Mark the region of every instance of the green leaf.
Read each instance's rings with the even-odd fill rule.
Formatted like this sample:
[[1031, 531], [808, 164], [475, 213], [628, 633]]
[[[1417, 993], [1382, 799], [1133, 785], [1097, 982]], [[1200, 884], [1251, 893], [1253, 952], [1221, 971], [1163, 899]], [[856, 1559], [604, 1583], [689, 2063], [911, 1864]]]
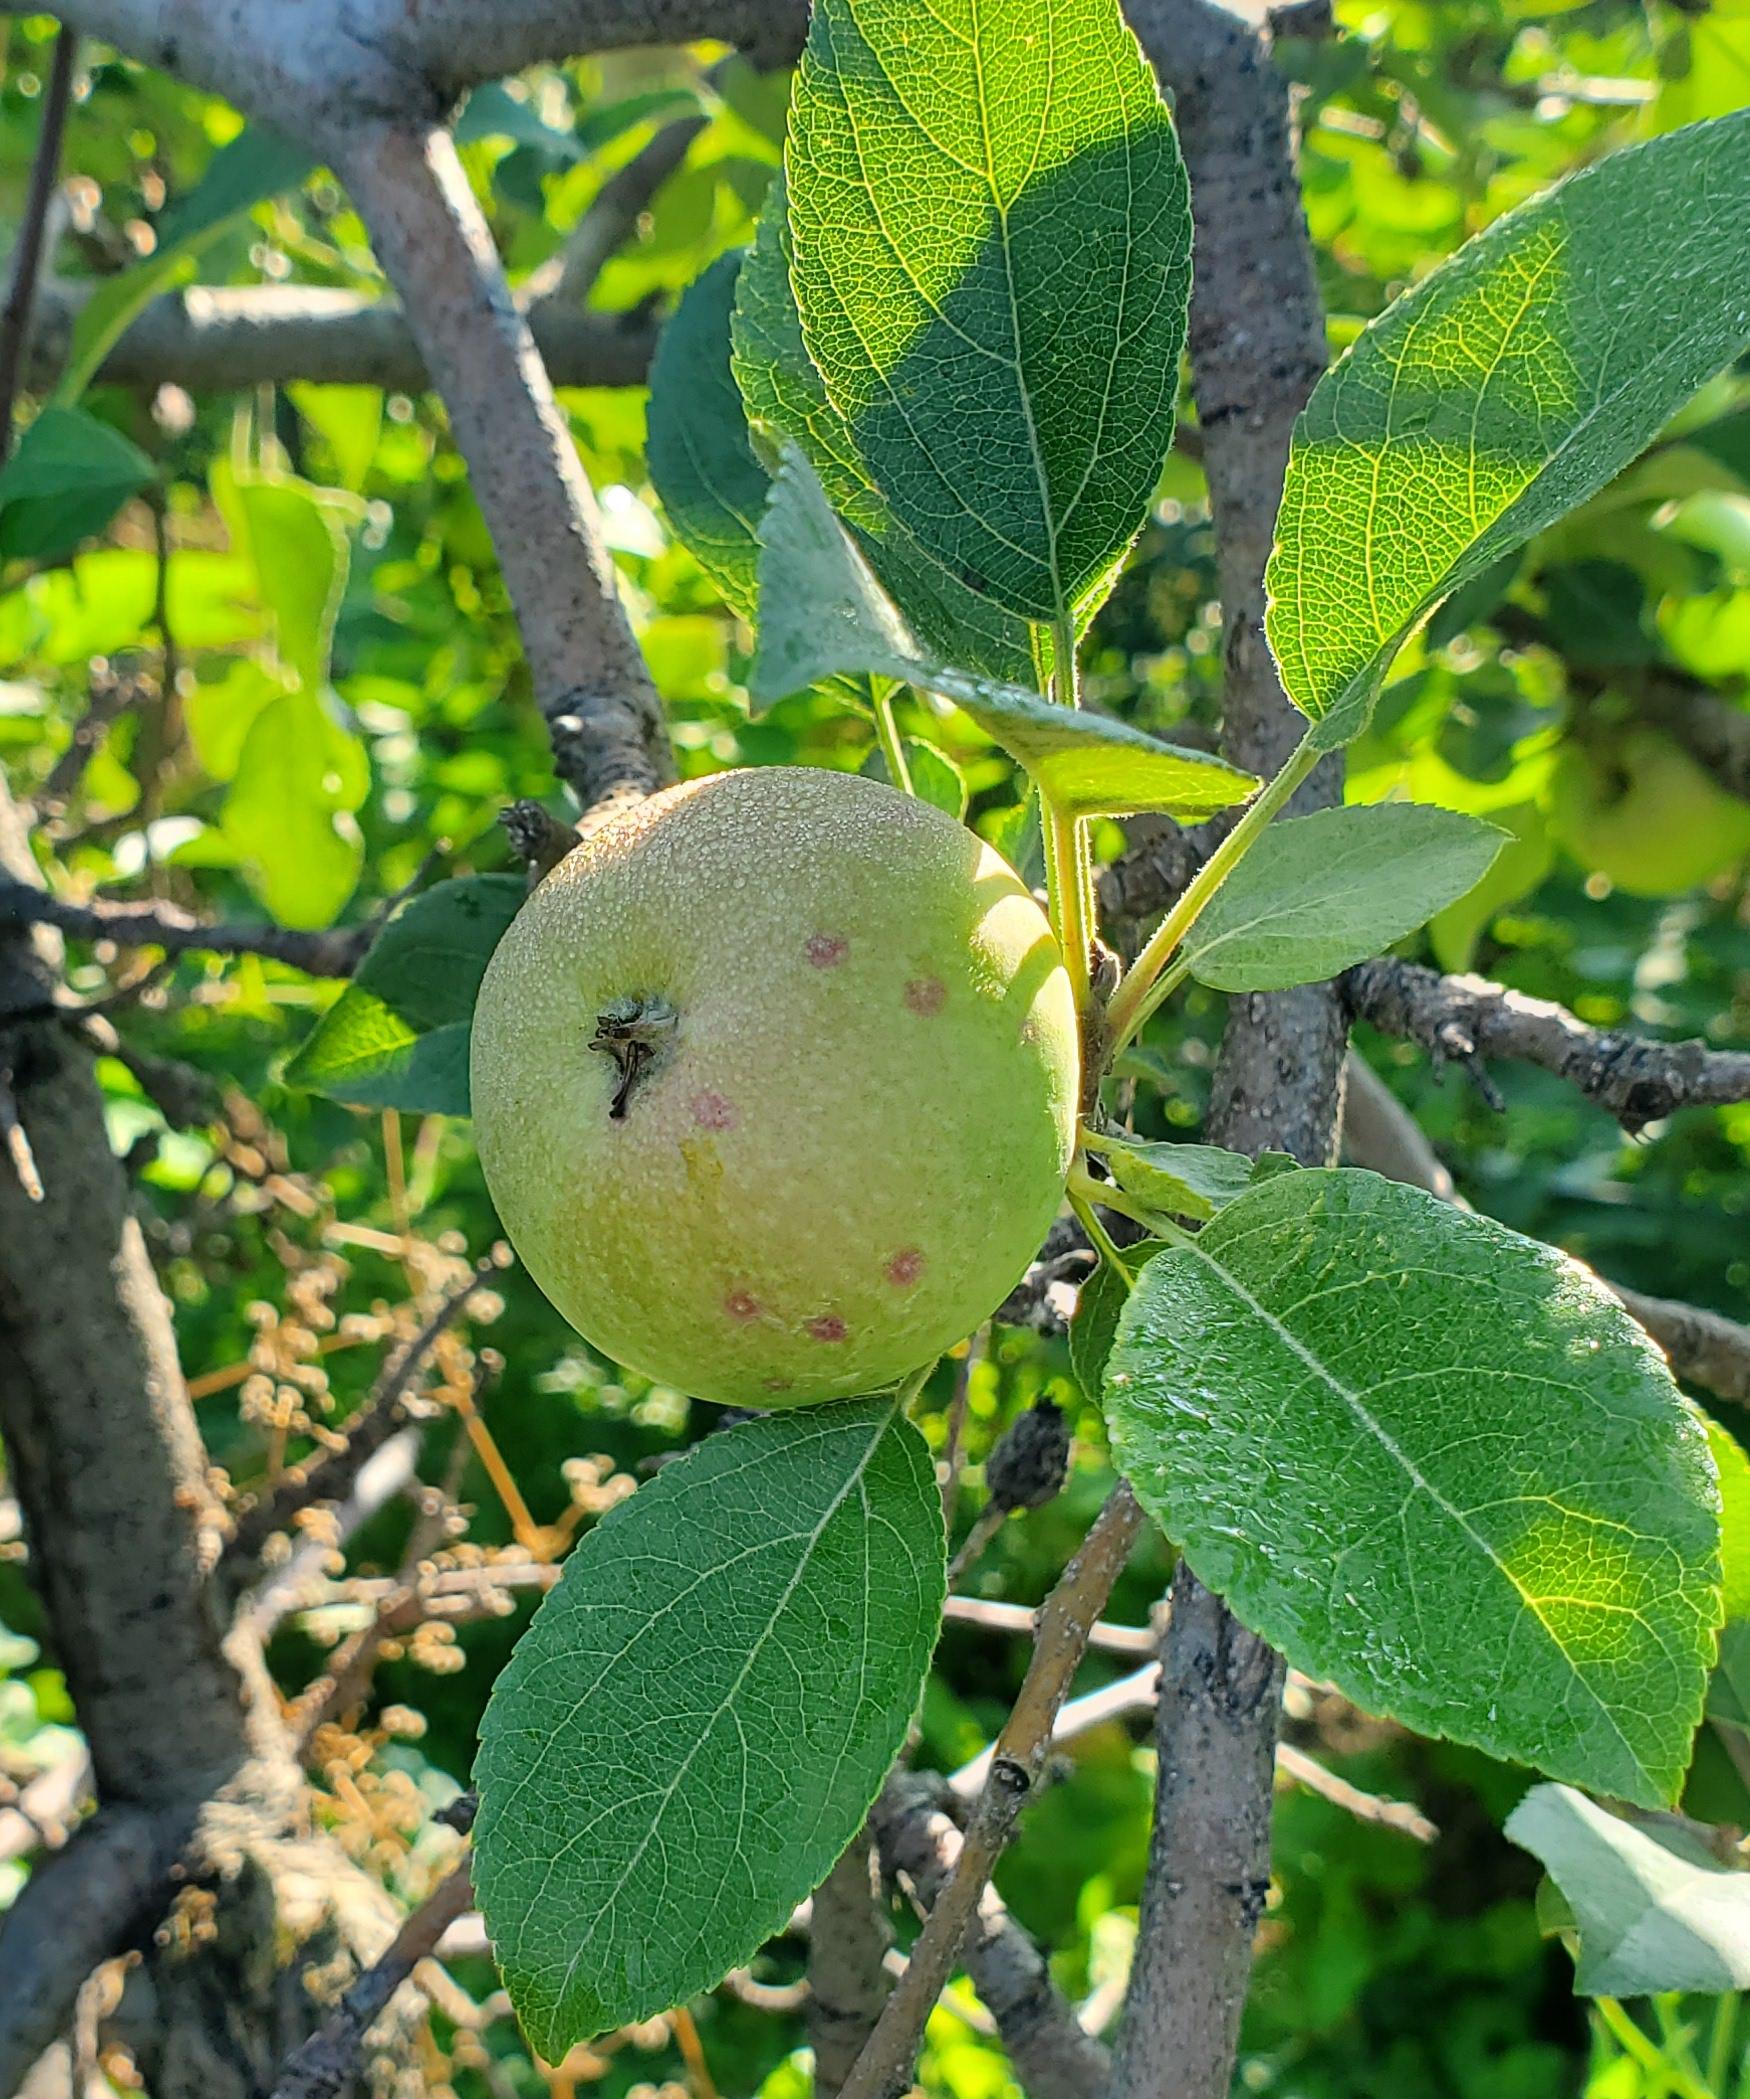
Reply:
[[1736, 1440], [1711, 1417], [1702, 1416], [1721, 1491], [1721, 1543], [1723, 1608], [1727, 1624], [1750, 1619], [1750, 1458]]
[[55, 559], [102, 530], [124, 502], [155, 478], [151, 458], [112, 427], [80, 411], [50, 406], [42, 410], [20, 437], [15, 453], [0, 472], [0, 558]]
[[1229, 876], [1187, 935], [1183, 955], [1193, 977], [1216, 989], [1241, 992], [1272, 990], [1324, 979], [1379, 953], [1471, 889], [1482, 878], [1504, 843], [1506, 834], [1474, 817], [1441, 808], [1405, 803], [1385, 803], [1333, 809], [1273, 823]]
[[1696, 389], [1750, 343], [1750, 290], [1742, 231], [1750, 218], [1750, 109], [1615, 154], [1502, 218], [1368, 327], [1316, 388], [1294, 432], [1269, 576], [1267, 632], [1291, 700], [1317, 724], [1320, 747], [1337, 748], [1366, 726], [1385, 669], [1410, 629], [1441, 599], [1592, 495], [1631, 461]]
[[1247, 797], [1258, 782], [1215, 756], [1175, 748], [1115, 719], [1052, 704], [1038, 695], [948, 666], [924, 650], [833, 513], [818, 478], [796, 447], [787, 445], [761, 531], [759, 645], [748, 688], [756, 698], [774, 699], [838, 673], [873, 671], [948, 697], [1033, 776], [1043, 795], [1074, 815], [1167, 812], [1182, 822], [1196, 822]]
[[684, 2001], [751, 1956], [820, 1880], [856, 1831], [906, 1733], [930, 1660], [945, 1590], [941, 1505], [925, 1443], [888, 1398], [784, 1412], [718, 1433], [663, 1470], [583, 1538], [492, 1693], [476, 1768], [475, 1886], [512, 2001], [538, 2050], [555, 2062], [577, 2041]]
[[787, 160], [793, 279], [806, 347], [876, 484], [907, 529], [971, 587], [1029, 621], [1065, 620], [1109, 582], [1114, 563], [1140, 527], [1170, 444], [1190, 281], [1191, 222], [1187, 184], [1171, 119], [1115, 0], [953, 0], [923, 9], [906, 0], [817, 0], [793, 98]]
[[225, 518], [235, 551], [248, 555], [256, 569], [261, 597], [275, 618], [278, 658], [308, 692], [317, 692], [327, 683], [334, 624], [346, 580], [349, 545], [329, 503], [308, 483], [287, 475], [236, 474], [223, 462], [214, 465], [211, 477], [215, 499]]
[[298, 1050], [285, 1071], [288, 1082], [358, 1105], [461, 1116], [469, 1113], [469, 1034], [480, 982], [489, 958], [528, 893], [521, 877], [487, 874], [442, 881], [405, 904], [378, 935], [350, 983]]
[[71, 407], [87, 387], [114, 343], [152, 297], [191, 276], [194, 256], [232, 217], [277, 193], [298, 184], [317, 162], [308, 146], [253, 123], [213, 155], [196, 187], [168, 208], [157, 226], [154, 253], [140, 265], [105, 280], [83, 307], [72, 331], [68, 362], [53, 397], [56, 405]]
[[1247, 1156], [1218, 1147], [1197, 1144], [1139, 1140], [1095, 1132], [1084, 1137], [1085, 1146], [1103, 1159], [1119, 1189], [1150, 1208], [1166, 1215], [1204, 1221], [1244, 1193], [1254, 1180], [1255, 1162]]
[[[1081, 1286], [1068, 1337], [1072, 1369], [1086, 1396], [1097, 1406], [1103, 1403], [1106, 1365], [1116, 1336], [1120, 1316], [1131, 1293], [1129, 1283], [1103, 1258], [1091, 1278]], [[1165, 1249], [1166, 1241], [1145, 1238], [1122, 1250], [1134, 1278], [1154, 1254]]]
[[365, 385], [291, 383], [285, 389], [301, 416], [326, 440], [341, 487], [354, 492], [361, 490], [372, 468], [381, 431], [385, 395], [380, 387]]
[[1117, 1460], [1146, 1507], [1247, 1624], [1365, 1708], [1647, 1806], [1671, 1800], [1683, 1778], [1719, 1622], [1718, 1494], [1704, 1434], [1652, 1343], [1592, 1276], [1562, 1254], [1421, 1192], [1362, 1172], [1317, 1170], [1271, 1177], [1218, 1214], [1190, 1246], [1160, 1253], [1140, 1276], [1108, 1367], [1107, 1402]]
[[331, 925], [355, 887], [363, 858], [363, 843], [351, 813], [362, 805], [369, 787], [369, 760], [361, 741], [332, 720], [317, 693], [300, 689], [273, 700], [258, 712], [247, 731], [223, 809], [222, 828], [257, 896], [275, 920], [298, 929], [316, 929]]
[[[903, 740], [904, 753], [915, 797], [942, 810], [959, 822], [964, 818], [969, 801], [966, 779], [956, 763], [933, 745], [909, 738]], [[891, 785], [885, 754], [878, 746], [872, 749], [860, 770], [865, 775]]]
[[909, 626], [938, 658], [1004, 680], [1030, 677], [1035, 667], [1027, 624], [970, 590], [954, 569], [926, 548], [900, 523], [876, 487], [847, 425], [832, 405], [803, 341], [790, 273], [785, 185], [781, 173], [775, 177], [752, 246], [740, 267], [732, 329], [732, 367], [748, 416], [774, 464], [786, 439], [795, 444], [815, 469], [830, 500]]
[[1538, 1785], [1529, 1791], [1507, 1820], [1505, 1833], [1541, 1861], [1565, 1897], [1579, 1941], [1575, 1987], [1583, 1995], [1629, 1997], [1676, 1991], [1715, 1993], [1750, 1986], [1750, 1874], [1721, 1863], [1691, 1831], [1673, 1822], [1644, 1827], [1617, 1816], [1565, 1785]]
[[757, 599], [758, 530], [770, 488], [770, 475], [755, 456], [739, 391], [730, 368], [730, 325], [741, 258], [733, 253], [721, 257], [689, 288], [663, 331], [651, 372], [647, 456], [650, 478], [675, 533], [736, 612], [751, 619]]

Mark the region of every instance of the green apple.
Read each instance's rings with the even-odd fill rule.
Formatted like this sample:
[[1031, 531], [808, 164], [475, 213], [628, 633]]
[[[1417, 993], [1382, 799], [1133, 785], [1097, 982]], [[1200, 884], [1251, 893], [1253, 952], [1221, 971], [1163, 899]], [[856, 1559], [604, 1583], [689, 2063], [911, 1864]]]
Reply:
[[1679, 744], [1655, 728], [1631, 725], [1606, 742], [1569, 741], [1551, 771], [1549, 811], [1551, 832], [1584, 867], [1603, 874], [1629, 894], [1650, 897], [1673, 896], [1706, 883], [1750, 852], [1750, 805], [1722, 790]]
[[473, 1025], [471, 1087], [478, 1151], [504, 1226], [536, 1283], [589, 1341], [617, 1362], [708, 1400], [772, 1409], [882, 1390], [973, 1330], [1008, 1293], [1035, 1253], [1061, 1202], [1079, 1094], [1073, 993], [1043, 913], [1005, 861], [944, 813], [860, 776], [775, 766], [734, 771], [665, 790], [596, 832], [534, 891], [496, 951], [482, 985]]

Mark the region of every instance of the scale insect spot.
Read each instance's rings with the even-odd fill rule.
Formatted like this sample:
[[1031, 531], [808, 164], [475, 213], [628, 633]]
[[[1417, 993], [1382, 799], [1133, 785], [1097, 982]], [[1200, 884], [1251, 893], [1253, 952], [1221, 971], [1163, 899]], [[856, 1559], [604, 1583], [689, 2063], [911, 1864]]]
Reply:
[[933, 1017], [941, 1012], [947, 1000], [947, 986], [939, 977], [925, 976], [907, 981], [904, 994], [905, 1004], [911, 1012], [921, 1017]]
[[699, 1127], [710, 1130], [727, 1131], [736, 1127], [738, 1117], [734, 1104], [721, 1094], [707, 1090], [693, 1095], [689, 1104], [693, 1122]]
[[724, 1298], [724, 1309], [731, 1318], [743, 1323], [754, 1320], [760, 1315], [761, 1307], [757, 1299], [749, 1292], [737, 1288]]
[[845, 1321], [837, 1315], [823, 1315], [809, 1320], [806, 1324], [806, 1330], [813, 1340], [823, 1343], [842, 1343], [847, 1337], [848, 1331]]
[[836, 967], [845, 957], [848, 951], [848, 940], [841, 936], [818, 932], [810, 935], [805, 944], [805, 954], [811, 965], [819, 969]]

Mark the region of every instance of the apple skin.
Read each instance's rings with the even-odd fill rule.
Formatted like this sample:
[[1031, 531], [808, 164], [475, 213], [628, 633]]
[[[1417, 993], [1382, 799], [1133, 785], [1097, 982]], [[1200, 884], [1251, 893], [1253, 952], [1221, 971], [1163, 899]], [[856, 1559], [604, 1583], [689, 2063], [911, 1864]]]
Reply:
[[[664, 790], [597, 831], [534, 890], [489, 963], [472, 1024], [471, 1088], [478, 1153], [503, 1224], [534, 1281], [588, 1340], [614, 1361], [703, 1399], [770, 1410], [883, 1390], [974, 1330], [1025, 1272], [1058, 1209], [1073, 1145], [1078, 1088], [1077, 1028], [1070, 983], [1043, 913], [1006, 862], [948, 815], [861, 776], [775, 766], [729, 772]], [[605, 1014], [610, 1027], [645, 1024], [649, 1051], [624, 1087], [628, 1054], [591, 1046]]]
[[1721, 789], [1679, 743], [1654, 728], [1631, 725], [1601, 748], [1570, 741], [1558, 757], [1550, 782], [1550, 830], [1584, 867], [1602, 873], [1629, 895], [1655, 898], [1675, 896], [1707, 883], [1750, 851], [1750, 805]]

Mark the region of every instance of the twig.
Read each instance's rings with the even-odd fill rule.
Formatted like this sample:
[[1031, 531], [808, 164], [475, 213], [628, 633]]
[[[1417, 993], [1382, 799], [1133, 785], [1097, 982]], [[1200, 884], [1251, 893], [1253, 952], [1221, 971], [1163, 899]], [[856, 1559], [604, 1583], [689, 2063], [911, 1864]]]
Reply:
[[[1043, 1952], [1010, 1915], [998, 1892], [987, 1881], [979, 1891], [974, 1922], [965, 1937], [963, 1955], [969, 1978], [989, 2012], [1028, 2099], [1094, 2099], [1107, 2073], [1107, 2050], [1080, 2026], [1074, 2009], [1054, 1986]], [[967, 1841], [943, 1797], [939, 1781], [902, 1772], [890, 1780], [871, 1818], [885, 1867], [908, 1886], [920, 1914], [929, 1919], [957, 1878]]]
[[371, 936], [370, 927], [308, 932], [272, 925], [203, 923], [169, 902], [98, 902], [81, 906], [4, 875], [0, 875], [0, 933], [46, 924], [75, 939], [127, 947], [157, 947], [172, 955], [194, 952], [261, 956], [321, 977], [347, 977], [353, 972]]
[[1412, 1805], [1367, 1793], [1338, 1776], [1305, 1752], [1287, 1742], [1276, 1745], [1276, 1765], [1278, 1772], [1363, 1822], [1395, 1830], [1425, 1844], [1435, 1841], [1439, 1833], [1436, 1825]]
[[664, 126], [631, 160], [607, 178], [552, 261], [536, 272], [522, 289], [533, 320], [550, 300], [560, 307], [582, 307], [607, 264], [630, 239], [659, 189], [679, 168], [708, 120], [702, 115], [680, 117]]
[[242, 1510], [223, 1556], [223, 1565], [232, 1572], [251, 1568], [270, 1538], [287, 1528], [300, 1511], [317, 1503], [344, 1500], [366, 1462], [408, 1421], [411, 1387], [439, 1337], [503, 1263], [497, 1247], [478, 1262], [469, 1278], [446, 1295], [422, 1329], [389, 1359], [363, 1404], [348, 1423], [345, 1444], [283, 1473], [266, 1496]]
[[1524, 1059], [1569, 1082], [1633, 1134], [1686, 1106], [1730, 1104], [1750, 1098], [1750, 1052], [1716, 1051], [1695, 1040], [1664, 1044], [1585, 1024], [1564, 1008], [1471, 975], [1445, 976], [1417, 964], [1386, 958], [1352, 968], [1340, 981], [1350, 1010], [1385, 1033], [1418, 1042], [1437, 1063], [1455, 1059], [1479, 1075], [1483, 1059], [1495, 1055]]
[[33, 799], [39, 816], [56, 815], [71, 797], [86, 766], [115, 720], [138, 704], [150, 688], [148, 680], [110, 673], [97, 674], [95, 668], [86, 708], [75, 724], [67, 747], [59, 756]]
[[364, 2036], [420, 1962], [432, 1954], [447, 1927], [470, 1908], [472, 1897], [469, 1865], [464, 1861], [406, 1918], [384, 1955], [346, 1991], [336, 2012], [288, 2059], [273, 2089], [273, 2099], [334, 2099], [351, 2077]]
[[621, 605], [594, 498], [523, 315], [512, 300], [487, 224], [447, 132], [430, 124], [376, 120], [355, 124], [335, 145], [336, 165], [367, 225], [384, 271], [396, 288], [444, 404], [499, 556], [558, 770], [585, 813], [600, 813], [641, 797], [670, 775], [671, 766], [660, 702]]
[[13, 1074], [9, 1067], [0, 1066], [0, 1136], [4, 1141], [7, 1161], [21, 1191], [31, 1203], [41, 1205], [45, 1199], [45, 1191], [28, 1134], [19, 1115], [14, 1088]]
[[[974, 1625], [985, 1629], [1032, 1636], [1039, 1615], [1034, 1607], [992, 1600], [949, 1595], [944, 1609], [948, 1621]], [[1092, 1650], [1132, 1655], [1154, 1655], [1158, 1649], [1158, 1636], [1147, 1627], [1130, 1627], [1097, 1620], [1089, 1629], [1087, 1644]]]
[[79, 40], [76, 29], [63, 25], [56, 38], [48, 79], [43, 91], [39, 135], [5, 301], [0, 307], [0, 465], [8, 458], [11, 449], [14, 411], [26, 360], [40, 266], [59, 171], [62, 144]]
[[1127, 1559], [1144, 1519], [1127, 1484], [1111, 1494], [1082, 1546], [1039, 1613], [1035, 1649], [1022, 1689], [996, 1744], [990, 1778], [974, 1810], [959, 1859], [911, 1953], [906, 1975], [892, 1994], [844, 2089], [843, 2099], [888, 2099], [908, 2079], [927, 2018], [949, 1977], [987, 1881], [1014, 1828], [1021, 1807], [1044, 1768], [1054, 1722], [1087, 1647], [1089, 1635]]

